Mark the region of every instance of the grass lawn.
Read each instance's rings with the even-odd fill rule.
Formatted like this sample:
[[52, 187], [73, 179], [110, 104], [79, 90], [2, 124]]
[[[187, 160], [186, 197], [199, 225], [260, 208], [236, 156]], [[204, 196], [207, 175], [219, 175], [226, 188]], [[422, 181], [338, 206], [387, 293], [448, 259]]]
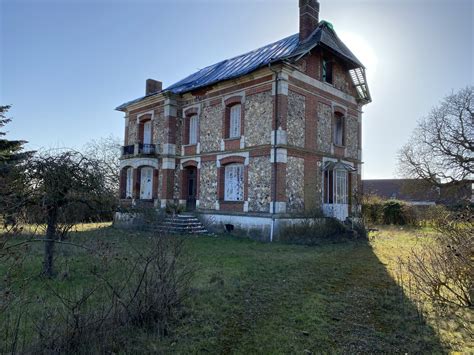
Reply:
[[[412, 302], [395, 282], [397, 271], [396, 257], [402, 256], [422, 238], [416, 236], [416, 231], [401, 231], [391, 227], [372, 234], [370, 242], [351, 242], [310, 247], [286, 245], [277, 243], [267, 244], [224, 236], [187, 238], [187, 248], [195, 261], [197, 270], [190, 298], [186, 301], [185, 315], [164, 340], [149, 332], [141, 331], [132, 332], [127, 352], [204, 353], [256, 353], [383, 352], [443, 352], [448, 349], [470, 351], [473, 346], [454, 331], [440, 331], [437, 325], [420, 317]], [[146, 233], [131, 233], [103, 225], [82, 227], [71, 235], [71, 241], [82, 239], [107, 240], [124, 249], [132, 244], [139, 248], [146, 248], [150, 235]], [[81, 254], [77, 262], [67, 264], [68, 279], [54, 281], [60, 284], [73, 282], [75, 287], [87, 285], [88, 279], [81, 277], [80, 270], [87, 261], [87, 254]], [[32, 251], [33, 257], [23, 266], [29, 274], [41, 266], [41, 245], [36, 245]], [[34, 279], [30, 284], [32, 292], [37, 292]]]

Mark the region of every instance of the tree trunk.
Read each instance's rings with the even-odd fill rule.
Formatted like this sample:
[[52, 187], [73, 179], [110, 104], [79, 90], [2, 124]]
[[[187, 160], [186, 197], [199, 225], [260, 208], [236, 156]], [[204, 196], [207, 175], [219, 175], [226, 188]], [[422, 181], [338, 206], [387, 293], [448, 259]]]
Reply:
[[54, 207], [48, 211], [46, 236], [44, 255], [43, 274], [48, 277], [53, 277], [54, 275], [53, 265], [54, 257], [54, 247], [56, 236], [57, 211]]

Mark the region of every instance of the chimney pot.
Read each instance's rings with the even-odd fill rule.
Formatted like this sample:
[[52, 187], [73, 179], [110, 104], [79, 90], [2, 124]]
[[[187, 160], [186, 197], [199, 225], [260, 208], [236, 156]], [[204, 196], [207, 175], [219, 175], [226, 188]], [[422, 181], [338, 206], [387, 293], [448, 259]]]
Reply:
[[299, 0], [300, 17], [299, 28], [299, 37], [300, 41], [307, 39], [312, 32], [317, 28], [319, 21], [319, 11], [320, 5], [317, 0]]
[[162, 91], [162, 83], [163, 82], [152, 79], [147, 79], [146, 82], [146, 95], [148, 95]]

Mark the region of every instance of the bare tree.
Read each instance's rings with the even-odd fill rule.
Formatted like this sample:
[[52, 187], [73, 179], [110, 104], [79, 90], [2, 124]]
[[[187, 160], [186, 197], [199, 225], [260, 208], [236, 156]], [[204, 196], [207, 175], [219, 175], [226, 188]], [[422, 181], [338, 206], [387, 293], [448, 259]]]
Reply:
[[118, 137], [110, 136], [93, 140], [86, 144], [83, 150], [85, 155], [101, 164], [102, 171], [104, 172], [107, 184], [111, 189], [118, 193], [119, 185], [119, 178], [121, 147], [121, 141]]
[[399, 154], [399, 168], [402, 175], [413, 178], [418, 178], [426, 180], [432, 184], [438, 186], [442, 184], [453, 184], [472, 177], [474, 173], [474, 87], [470, 86], [446, 97], [439, 106], [434, 108], [428, 116], [420, 120], [410, 140], [401, 150]]
[[44, 264], [43, 273], [49, 277], [53, 276], [53, 261], [55, 241], [64, 237], [74, 224], [82, 222], [91, 216], [99, 215], [105, 211], [114, 210], [114, 194], [108, 187], [102, 165], [98, 162], [74, 151], [64, 151], [57, 153], [44, 153], [35, 156], [28, 161], [27, 176], [30, 182], [28, 188], [28, 212], [31, 218], [38, 224], [46, 224]]

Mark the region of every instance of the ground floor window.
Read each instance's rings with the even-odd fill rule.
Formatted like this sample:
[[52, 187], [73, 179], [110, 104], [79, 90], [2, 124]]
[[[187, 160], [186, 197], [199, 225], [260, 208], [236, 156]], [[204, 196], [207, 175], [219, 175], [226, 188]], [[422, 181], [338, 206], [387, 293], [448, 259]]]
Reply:
[[243, 201], [244, 197], [244, 166], [241, 164], [231, 164], [226, 166], [225, 167], [225, 179], [224, 183], [225, 187], [224, 200], [227, 201]]
[[150, 200], [154, 197], [152, 197], [153, 174], [153, 168], [149, 167], [144, 167], [139, 170], [141, 170], [140, 185], [140, 199], [145, 200]]
[[128, 168], [126, 171], [126, 181], [125, 198], [132, 198], [133, 196], [133, 170], [132, 168]]

